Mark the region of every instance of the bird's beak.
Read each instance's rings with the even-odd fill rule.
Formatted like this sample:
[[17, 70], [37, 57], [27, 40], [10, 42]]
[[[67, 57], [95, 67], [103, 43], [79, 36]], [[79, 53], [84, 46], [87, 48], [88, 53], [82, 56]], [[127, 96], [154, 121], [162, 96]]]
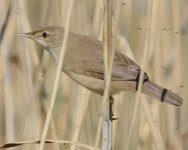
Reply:
[[33, 35], [32, 37], [31, 33], [18, 33], [15, 35], [20, 36], [27, 37], [31, 39], [32, 39]]

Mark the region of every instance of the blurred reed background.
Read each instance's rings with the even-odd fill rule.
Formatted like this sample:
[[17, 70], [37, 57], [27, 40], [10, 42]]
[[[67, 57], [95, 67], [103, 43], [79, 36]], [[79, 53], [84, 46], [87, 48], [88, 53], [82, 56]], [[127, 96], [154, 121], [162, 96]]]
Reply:
[[[118, 120], [113, 122], [113, 150], [125, 150], [127, 146], [129, 150], [153, 150], [157, 149], [153, 136], [153, 132], [161, 131], [162, 141], [159, 140], [157, 144], [161, 145], [167, 150], [184, 150], [188, 149], [188, 108], [188, 104], [187, 100], [188, 96], [188, 63], [187, 59], [188, 55], [188, 1], [184, 0], [168, 0], [164, 1], [160, 0], [113, 0], [113, 20], [115, 17], [118, 9], [120, 9], [117, 30], [117, 40], [116, 47], [131, 57], [135, 57], [136, 61], [140, 64], [142, 59], [144, 49], [146, 42], [146, 33], [150, 30], [149, 45], [149, 52], [144, 70], [150, 75], [150, 78], [159, 84], [174, 91], [184, 99], [184, 103], [182, 107], [175, 107], [164, 104], [146, 97], [150, 107], [148, 110], [152, 116], [152, 122], [157, 127], [153, 130], [148, 126], [148, 122], [143, 112], [143, 109], [139, 106], [134, 128], [130, 140], [128, 138], [132, 120], [135, 103], [135, 93], [127, 92], [123, 92], [115, 96], [114, 112]], [[16, 33], [24, 32], [28, 32], [40, 27], [54, 25], [64, 26], [68, 8], [68, 0], [5, 0], [1, 0], [0, 3], [0, 144], [17, 141], [22, 141], [37, 140], [41, 138], [41, 134], [49, 105], [56, 70], [57, 66], [48, 53], [32, 41], [25, 38], [16, 37]], [[101, 147], [101, 135], [97, 136], [97, 129], [101, 106], [102, 97], [96, 94], [90, 92], [73, 81], [63, 73], [62, 73], [54, 111], [48, 135], [48, 139], [68, 140], [86, 144], [92, 146]], [[102, 40], [103, 18], [103, 4], [101, 0], [75, 0], [74, 3], [70, 29], [75, 32], [93, 36]], [[84, 149], [69, 145], [47, 144], [46, 149], [69, 149], [73, 150], [78, 149]], [[23, 145], [14, 149], [36, 149], [39, 145]]]

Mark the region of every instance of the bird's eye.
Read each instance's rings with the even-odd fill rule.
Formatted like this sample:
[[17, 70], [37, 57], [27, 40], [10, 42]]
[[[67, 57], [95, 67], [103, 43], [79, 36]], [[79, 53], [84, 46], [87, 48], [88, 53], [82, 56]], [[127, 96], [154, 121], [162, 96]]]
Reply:
[[45, 38], [49, 35], [48, 34], [47, 32], [43, 32], [42, 35], [43, 38]]

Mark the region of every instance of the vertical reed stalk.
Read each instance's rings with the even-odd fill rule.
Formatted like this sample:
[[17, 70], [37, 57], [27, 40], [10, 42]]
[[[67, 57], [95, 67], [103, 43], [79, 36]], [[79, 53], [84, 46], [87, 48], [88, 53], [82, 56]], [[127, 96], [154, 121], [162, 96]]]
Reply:
[[73, 6], [74, 0], [71, 0], [69, 3], [69, 8], [68, 10], [66, 23], [65, 27], [65, 31], [63, 40], [62, 47], [60, 55], [60, 59], [59, 60], [57, 69], [56, 74], [55, 80], [54, 82], [54, 86], [52, 94], [51, 101], [48, 113], [47, 112], [47, 116], [44, 127], [42, 134], [41, 142], [39, 148], [39, 150], [43, 150], [44, 148], [44, 146], [45, 142], [49, 127], [53, 111], [55, 103], [56, 96], [58, 87], [58, 85], [60, 77], [61, 70], [63, 63], [65, 51], [68, 38], [68, 33], [70, 25], [70, 20]]
[[104, 0], [104, 33], [103, 37], [104, 41], [104, 55], [103, 53], [104, 58], [102, 59], [104, 59], [105, 79], [105, 87], [103, 99], [102, 108], [103, 116], [104, 114], [102, 137], [102, 150], [110, 150], [112, 146], [112, 119], [110, 118], [111, 113], [111, 109], [109, 97], [110, 87], [111, 76], [110, 67], [113, 67], [109, 65], [111, 64], [110, 63], [112, 48], [112, 31], [111, 12], [111, 5], [112, 1], [110, 0]]

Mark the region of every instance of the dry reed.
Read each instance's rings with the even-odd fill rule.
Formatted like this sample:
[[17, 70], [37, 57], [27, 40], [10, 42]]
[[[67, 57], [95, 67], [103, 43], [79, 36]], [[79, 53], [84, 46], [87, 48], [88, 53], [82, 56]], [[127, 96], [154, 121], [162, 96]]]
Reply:
[[[114, 22], [117, 14], [117, 23], [111, 25], [117, 31], [113, 33], [117, 39], [116, 46], [120, 51], [130, 56], [134, 55], [137, 62], [142, 65], [142, 59], [145, 52], [144, 47], [149, 43], [149, 50], [147, 57], [144, 58], [145, 63], [144, 68], [152, 80], [174, 91], [181, 96], [184, 100], [183, 106], [178, 108], [160, 103], [154, 100], [150, 101], [148, 97], [139, 103], [136, 117], [133, 117], [136, 93], [123, 92], [119, 95], [115, 96], [114, 113], [119, 119], [113, 123], [113, 149], [121, 150], [126, 148], [131, 149], [139, 149], [146, 150], [163, 149], [184, 150], [188, 149], [187, 135], [188, 122], [187, 111], [188, 86], [187, 49], [188, 32], [187, 27], [187, 2], [183, 0], [175, 0], [169, 1], [153, 0], [153, 6], [151, 10], [147, 9], [151, 6], [151, 1], [147, 0], [134, 1], [130, 0], [120, 0], [112, 2], [112, 18]], [[47, 112], [49, 108], [51, 95], [57, 67], [47, 52], [42, 50], [41, 47], [26, 39], [15, 37], [16, 33], [21, 32], [28, 32], [42, 26], [56, 25], [65, 26], [66, 18], [68, 14], [68, 8], [70, 1], [64, 0], [59, 1], [16, 0], [0, 1], [0, 32], [1, 36], [0, 51], [0, 115], [0, 144], [19, 141], [32, 141], [39, 140], [41, 137]], [[69, 141], [78, 145], [71, 146], [68, 144], [47, 144], [44, 149], [85, 149], [76, 146], [84, 144], [91, 149], [95, 147], [101, 149], [101, 133], [99, 128], [97, 136], [97, 127], [99, 123], [102, 101], [102, 97], [96, 94], [88, 92], [85, 88], [81, 87], [61, 72], [61, 77], [57, 91], [56, 101], [48, 134], [42, 139], [55, 139]], [[72, 13], [70, 20], [70, 30], [82, 34], [94, 36], [99, 39], [102, 39], [103, 28], [103, 5], [100, 0], [80, 0], [74, 2]], [[38, 148], [37, 144], [31, 145], [22, 145], [23, 149], [31, 149]], [[131, 125], [132, 119], [135, 124], [130, 137], [128, 135]], [[149, 42], [147, 41], [146, 36], [150, 29]], [[10, 9], [10, 13], [7, 22], [6, 17]], [[151, 20], [147, 18], [151, 15]], [[139, 109], [142, 105], [144, 109]], [[151, 26], [147, 25], [152, 22]]]

